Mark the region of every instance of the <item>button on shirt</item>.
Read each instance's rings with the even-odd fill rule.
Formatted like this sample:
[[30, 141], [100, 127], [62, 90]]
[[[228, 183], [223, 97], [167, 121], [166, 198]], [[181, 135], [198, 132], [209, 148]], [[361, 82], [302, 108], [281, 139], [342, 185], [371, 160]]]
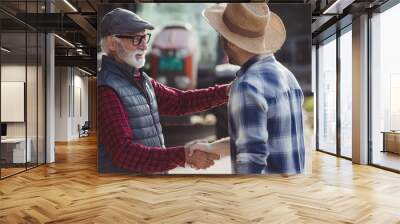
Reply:
[[303, 131], [303, 122], [302, 107], [304, 99], [302, 91], [298, 83], [293, 74], [275, 59], [273, 55], [267, 56], [256, 56], [245, 63], [237, 73], [237, 77], [231, 87], [228, 108], [231, 151], [233, 172], [238, 173], [270, 173], [291, 174], [304, 172], [304, 159], [305, 153]]

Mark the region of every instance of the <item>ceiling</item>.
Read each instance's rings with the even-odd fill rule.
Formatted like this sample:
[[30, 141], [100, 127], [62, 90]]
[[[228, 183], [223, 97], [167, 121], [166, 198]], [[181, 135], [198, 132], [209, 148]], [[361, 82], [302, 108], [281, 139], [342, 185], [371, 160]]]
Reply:
[[[54, 13], [48, 13], [50, 10], [45, 5], [46, 0], [32, 1], [22, 1], [0, 0], [0, 21], [2, 32], [6, 32], [16, 33], [27, 28], [41, 32], [54, 32], [63, 39], [74, 45], [74, 47], [59, 38], [56, 38], [56, 63], [61, 64], [79, 63], [80, 61], [86, 65], [91, 64], [90, 68], [96, 70], [97, 50], [96, 34], [97, 32], [97, 10], [99, 5], [110, 3], [123, 5], [127, 3], [149, 2], [151, 1], [115, 0], [52, 0], [54, 7]], [[312, 32], [313, 38], [317, 36], [337, 21], [348, 14], [353, 14], [371, 8], [377, 7], [388, 0], [270, 0], [269, 3], [285, 3], [289, 4], [306, 3], [311, 5], [312, 13]], [[15, 38], [15, 45], [18, 45], [17, 41], [25, 41]]]

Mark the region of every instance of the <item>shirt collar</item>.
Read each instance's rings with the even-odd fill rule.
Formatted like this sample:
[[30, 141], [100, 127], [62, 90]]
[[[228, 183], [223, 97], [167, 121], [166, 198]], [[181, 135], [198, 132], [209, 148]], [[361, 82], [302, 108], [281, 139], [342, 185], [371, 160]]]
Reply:
[[239, 77], [243, 75], [251, 66], [257, 62], [262, 60], [268, 58], [274, 59], [274, 55], [272, 54], [268, 54], [264, 55], [257, 55], [251, 58], [243, 64], [239, 70], [237, 71], [236, 76]]

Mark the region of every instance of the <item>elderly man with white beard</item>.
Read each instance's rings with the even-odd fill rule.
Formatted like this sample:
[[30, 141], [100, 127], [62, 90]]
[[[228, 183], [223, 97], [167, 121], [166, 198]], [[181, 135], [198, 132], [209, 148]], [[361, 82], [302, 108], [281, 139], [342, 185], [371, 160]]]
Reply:
[[189, 155], [189, 149], [183, 146], [173, 147], [165, 147], [159, 114], [168, 115], [180, 115], [202, 111], [226, 103], [228, 99], [229, 85], [216, 86], [205, 89], [183, 91], [162, 85], [149, 77], [141, 69], [145, 63], [145, 56], [151, 35], [148, 31], [154, 29], [150, 23], [142, 19], [134, 13], [128, 10], [117, 8], [108, 13], [103, 17], [100, 28], [101, 48], [105, 55], [102, 57], [101, 68], [97, 78], [98, 92], [98, 168], [99, 172], [165, 173], [169, 170], [187, 164], [198, 169], [204, 169], [214, 164], [214, 160], [219, 159], [218, 155], [211, 153], [197, 151]]

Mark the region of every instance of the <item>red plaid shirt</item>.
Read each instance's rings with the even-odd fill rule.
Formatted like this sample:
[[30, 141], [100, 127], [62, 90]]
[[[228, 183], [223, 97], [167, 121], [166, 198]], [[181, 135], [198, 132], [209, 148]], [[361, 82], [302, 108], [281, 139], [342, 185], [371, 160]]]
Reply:
[[[177, 147], [169, 147], [165, 149], [158, 147], [150, 147], [134, 142], [132, 138], [132, 132], [128, 122], [128, 116], [118, 96], [110, 87], [100, 86], [98, 89], [99, 104], [98, 105], [98, 118], [99, 142], [104, 145], [107, 152], [112, 152], [112, 161], [114, 165], [135, 172], [145, 173], [162, 172], [176, 168], [178, 166], [185, 166], [185, 152], [183, 146]], [[226, 89], [227, 85], [215, 86], [206, 89], [183, 91], [171, 88], [151, 80], [157, 100], [159, 113], [162, 115], [181, 115], [205, 110], [223, 104], [227, 102]]]

